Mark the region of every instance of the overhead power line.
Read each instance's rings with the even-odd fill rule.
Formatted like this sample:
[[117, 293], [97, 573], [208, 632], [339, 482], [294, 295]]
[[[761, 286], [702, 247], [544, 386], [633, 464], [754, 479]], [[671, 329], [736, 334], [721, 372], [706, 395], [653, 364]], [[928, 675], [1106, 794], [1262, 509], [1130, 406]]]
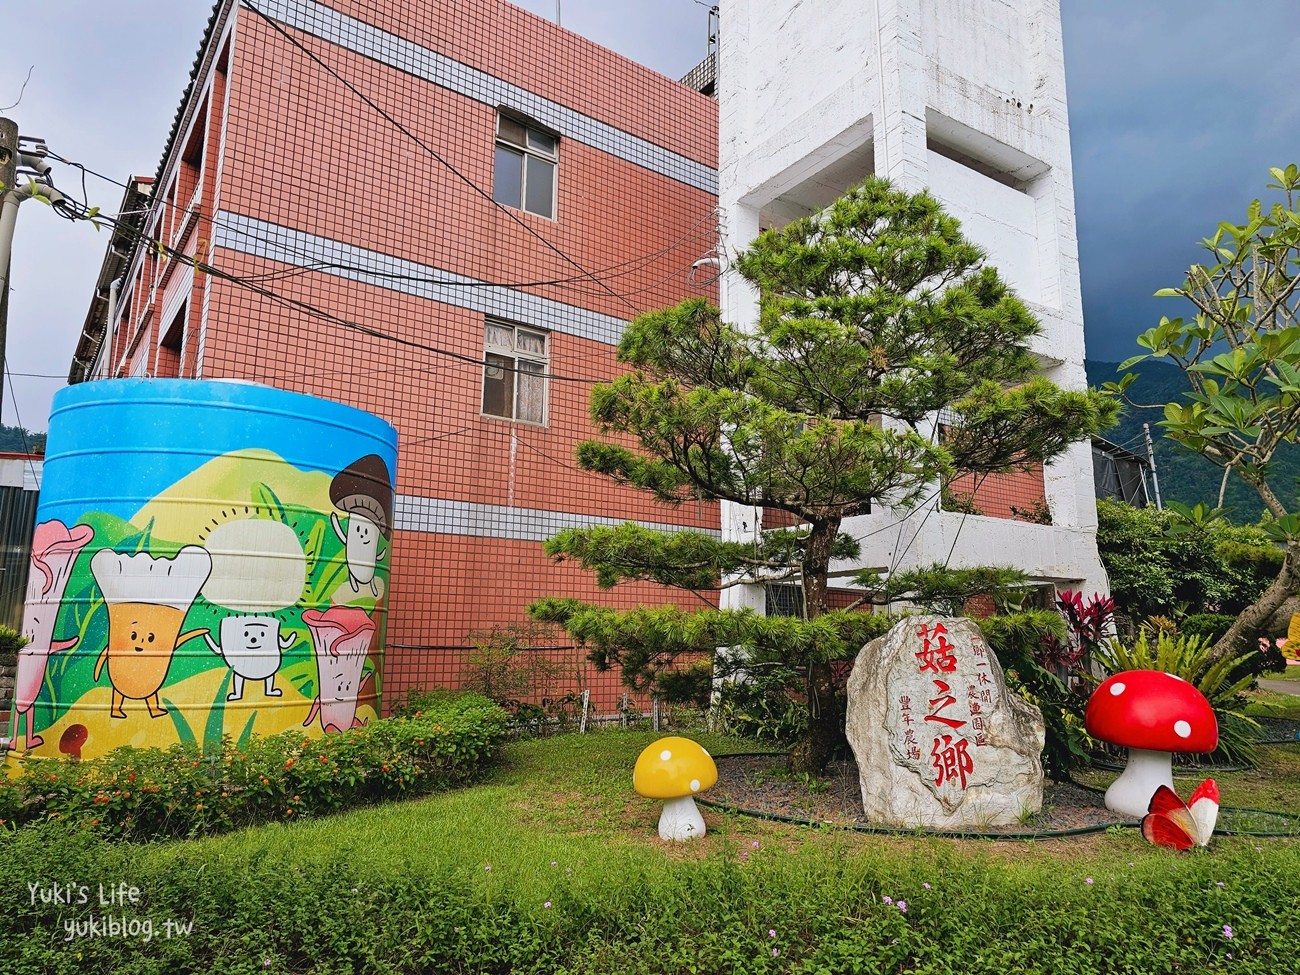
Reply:
[[631, 309], [635, 315], [641, 311], [626, 297], [607, 285], [507, 207], [499, 203], [486, 191], [354, 85], [289, 33], [284, 27], [249, 0], [241, 0], [241, 5], [251, 11], [386, 121], [422, 149], [459, 179], [547, 248], [586, 277], [599, 285], [602, 290]]

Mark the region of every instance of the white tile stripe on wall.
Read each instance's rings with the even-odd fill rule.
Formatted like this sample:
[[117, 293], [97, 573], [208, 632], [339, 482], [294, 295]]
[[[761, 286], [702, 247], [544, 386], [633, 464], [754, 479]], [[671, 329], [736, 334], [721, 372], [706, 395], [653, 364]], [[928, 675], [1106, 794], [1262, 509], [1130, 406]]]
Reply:
[[322, 273], [514, 321], [525, 322], [545, 329], [617, 346], [626, 325], [624, 320], [454, 273], [228, 211], [219, 211], [214, 218], [214, 246], [295, 266], [335, 265], [339, 267], [319, 267]]
[[255, 7], [275, 20], [490, 106], [504, 106], [520, 112], [562, 135], [710, 194], [718, 194], [717, 170], [674, 152], [385, 31], [310, 0], [255, 0]]
[[[398, 495], [395, 502], [395, 527], [399, 530], [539, 542], [548, 539], [563, 529], [599, 526], [617, 526], [626, 520], [573, 513], [404, 495]], [[715, 538], [721, 536], [717, 530], [662, 523], [638, 522], [642, 527], [662, 531], [700, 530]]]

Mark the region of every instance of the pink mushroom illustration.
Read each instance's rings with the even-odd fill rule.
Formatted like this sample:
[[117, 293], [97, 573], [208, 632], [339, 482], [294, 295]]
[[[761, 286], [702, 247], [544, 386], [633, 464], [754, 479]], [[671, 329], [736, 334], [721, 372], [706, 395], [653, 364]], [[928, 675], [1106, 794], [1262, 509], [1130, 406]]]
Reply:
[[44, 741], [34, 728], [34, 705], [44, 683], [48, 658], [51, 653], [72, 648], [78, 641], [78, 637], [55, 641], [53, 637], [55, 624], [75, 560], [82, 550], [95, 537], [91, 526], [77, 525], [70, 529], [61, 521], [51, 520], [37, 526], [34, 533], [22, 633], [29, 642], [19, 653], [15, 686], [14, 731], [16, 736], [20, 717], [26, 716], [26, 743], [28, 748], [40, 746]]
[[364, 610], [356, 607], [334, 606], [325, 611], [305, 610], [301, 618], [310, 631], [318, 667], [317, 695], [303, 726], [309, 726], [319, 713], [321, 728], [326, 732], [344, 730], [365, 725], [355, 716], [363, 669], [377, 626]]

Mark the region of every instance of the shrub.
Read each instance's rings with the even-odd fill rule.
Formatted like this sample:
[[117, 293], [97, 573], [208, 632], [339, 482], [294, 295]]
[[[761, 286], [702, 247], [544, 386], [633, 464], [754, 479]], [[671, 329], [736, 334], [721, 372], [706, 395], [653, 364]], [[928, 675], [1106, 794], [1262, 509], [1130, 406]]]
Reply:
[[406, 699], [393, 708], [392, 717], [411, 718], [420, 717], [426, 712], [440, 712], [462, 696], [460, 692], [443, 687], [420, 689], [412, 688], [407, 691]]
[[777, 663], [746, 672], [743, 678], [721, 682], [715, 710], [722, 728], [727, 732], [772, 745], [790, 748], [805, 736], [807, 723], [807, 708], [805, 702], [792, 695], [791, 688], [800, 686], [800, 676], [790, 667]]
[[219, 750], [202, 751], [198, 745], [177, 744], [167, 749], [119, 749], [99, 759], [81, 762], [45, 761], [31, 764], [20, 778], [0, 781], [0, 818], [10, 825], [51, 819], [81, 825], [114, 837], [133, 839], [202, 835], [257, 823], [326, 813], [360, 804], [415, 795], [459, 785], [471, 779], [492, 757], [505, 734], [506, 713], [479, 695], [466, 695], [435, 701], [416, 716], [375, 720], [365, 727], [314, 739], [297, 732], [252, 739], [237, 749], [228, 739]]
[[1066, 639], [1064, 618], [1055, 611], [1032, 611], [989, 617], [978, 622], [988, 645], [995, 653], [1005, 672], [1010, 690], [1021, 695], [1040, 710], [1043, 716], [1046, 734], [1042, 759], [1046, 774], [1057, 781], [1067, 780], [1071, 772], [1087, 763], [1089, 757], [1083, 719], [1087, 699], [1038, 662], [1043, 647], [1053, 640], [1060, 642]]
[[1174, 512], [1135, 507], [1109, 499], [1098, 499], [1098, 548], [1119, 612], [1137, 621], [1157, 614], [1178, 618], [1189, 612], [1235, 615], [1255, 601], [1277, 574], [1284, 554], [1258, 526], [1236, 526], [1219, 517], [1194, 522]]
[[16, 656], [18, 652], [28, 641], [19, 632], [0, 624], [0, 666], [12, 667], [16, 665]]

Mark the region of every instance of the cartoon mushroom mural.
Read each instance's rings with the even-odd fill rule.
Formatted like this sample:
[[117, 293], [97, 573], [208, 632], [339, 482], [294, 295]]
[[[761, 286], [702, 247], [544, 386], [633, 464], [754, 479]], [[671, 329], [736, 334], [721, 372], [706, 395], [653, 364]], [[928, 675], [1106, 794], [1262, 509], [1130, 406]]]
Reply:
[[109, 629], [106, 645], [96, 661], [93, 677], [97, 683], [106, 664], [112, 687], [110, 717], [125, 719], [124, 702], [128, 699], [145, 701], [150, 716], [156, 718], [169, 713], [160, 703], [159, 695], [177, 648], [192, 639], [204, 637], [210, 632], [205, 627], [181, 633], [183, 621], [211, 571], [211, 556], [201, 546], [184, 545], [173, 558], [155, 557], [145, 552], [119, 553], [103, 548], [91, 559], [90, 569], [107, 605]]
[[348, 516], [348, 526], [345, 533], [337, 511], [331, 513], [331, 520], [335, 533], [344, 544], [351, 590], [357, 594], [365, 585], [377, 599], [381, 594], [376, 579], [377, 566], [383, 557], [381, 537], [386, 540], [391, 536], [393, 489], [387, 465], [379, 455], [371, 454], [359, 459], [335, 476], [330, 487], [330, 501]]
[[49, 520], [35, 527], [32, 541], [31, 568], [27, 582], [23, 635], [29, 642], [19, 653], [14, 698], [14, 726], [15, 738], [21, 717], [26, 716], [26, 744], [29, 749], [42, 745], [44, 740], [35, 727], [36, 715], [35, 705], [45, 680], [48, 658], [52, 653], [76, 647], [79, 637], [57, 640], [53, 638], [56, 622], [73, 566], [81, 551], [94, 537], [93, 527], [82, 525], [68, 526], [57, 520]]
[[61, 736], [59, 744], [59, 752], [72, 758], [80, 760], [82, 749], [88, 737], [88, 730], [84, 724], [76, 723], [68, 726]]
[[366, 724], [356, 714], [365, 661], [376, 631], [376, 624], [364, 611], [356, 607], [334, 606], [325, 611], [309, 610], [303, 612], [302, 619], [311, 632], [318, 668], [317, 693], [303, 726], [308, 727], [318, 716], [324, 733], [343, 731]]
[[644, 797], [665, 800], [658, 826], [659, 837], [667, 841], [683, 841], [705, 836], [705, 823], [693, 800], [694, 795], [706, 790], [717, 782], [717, 767], [707, 751], [695, 741], [671, 735], [654, 742], [640, 754], [634, 768], [633, 783], [635, 791]]
[[1172, 752], [1203, 753], [1213, 751], [1218, 742], [1217, 719], [1208, 701], [1194, 685], [1174, 675], [1158, 671], [1135, 670], [1116, 673], [1101, 683], [1090, 698], [1084, 715], [1087, 732], [1103, 741], [1130, 749], [1125, 770], [1106, 792], [1104, 805], [1111, 810], [1139, 821], [1146, 816], [1153, 796], [1162, 784], [1172, 789]]

